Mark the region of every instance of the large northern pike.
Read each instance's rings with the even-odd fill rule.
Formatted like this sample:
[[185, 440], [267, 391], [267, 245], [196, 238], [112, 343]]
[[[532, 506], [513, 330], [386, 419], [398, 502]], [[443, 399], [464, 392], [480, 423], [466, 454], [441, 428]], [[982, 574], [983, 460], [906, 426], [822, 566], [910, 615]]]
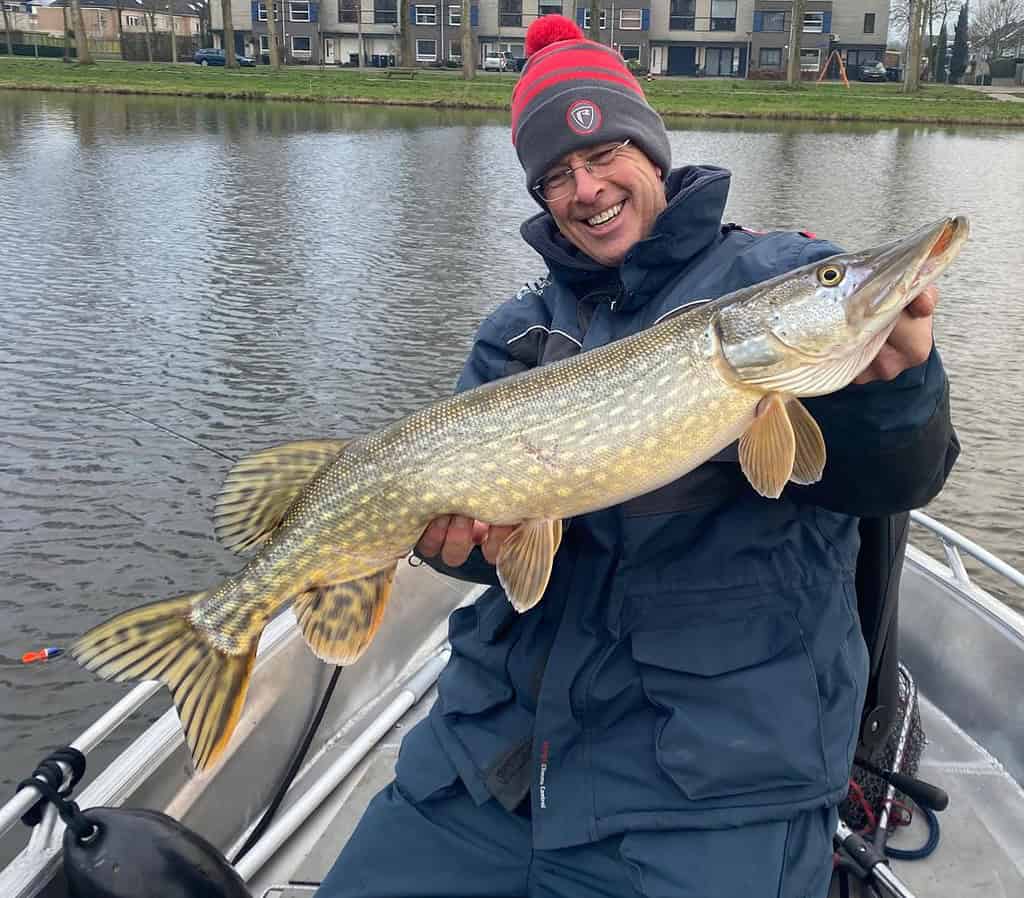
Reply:
[[499, 552], [496, 572], [514, 607], [523, 612], [542, 598], [559, 544], [562, 520], [616, 504], [680, 478], [738, 438], [740, 464], [755, 490], [777, 498], [788, 480], [807, 484], [820, 478], [826, 458], [819, 426], [796, 398], [831, 393], [850, 383], [873, 360], [907, 303], [949, 265], [967, 238], [968, 221], [959, 216], [927, 226], [907, 238], [866, 251], [832, 257], [734, 293], [609, 345], [444, 399], [382, 430], [350, 441], [305, 441], [268, 449], [242, 460], [230, 471], [217, 501], [216, 533], [227, 547], [239, 550], [259, 546], [259, 551], [240, 571], [209, 591], [143, 605], [93, 628], [71, 650], [86, 667], [111, 680], [158, 679], [170, 687], [196, 766], [205, 769], [222, 753], [240, 715], [260, 634], [276, 609], [291, 600], [302, 632], [318, 658], [349, 664], [365, 651], [381, 621], [397, 565], [434, 517], [455, 513], [497, 524], [518, 524]]

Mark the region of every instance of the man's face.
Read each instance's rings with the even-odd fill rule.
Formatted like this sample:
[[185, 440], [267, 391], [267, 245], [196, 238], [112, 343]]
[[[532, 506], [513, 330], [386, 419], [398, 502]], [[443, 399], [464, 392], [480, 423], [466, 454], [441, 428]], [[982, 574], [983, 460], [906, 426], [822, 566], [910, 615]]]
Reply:
[[566, 196], [547, 203], [548, 207], [561, 233], [590, 258], [607, 267], [617, 267], [634, 244], [650, 235], [657, 217], [666, 208], [667, 202], [660, 171], [641, 150], [629, 144], [617, 154], [612, 173], [600, 178], [589, 173], [581, 164], [599, 151], [615, 146], [617, 142], [599, 144], [567, 155], [549, 169], [549, 173], [575, 167], [575, 189]]

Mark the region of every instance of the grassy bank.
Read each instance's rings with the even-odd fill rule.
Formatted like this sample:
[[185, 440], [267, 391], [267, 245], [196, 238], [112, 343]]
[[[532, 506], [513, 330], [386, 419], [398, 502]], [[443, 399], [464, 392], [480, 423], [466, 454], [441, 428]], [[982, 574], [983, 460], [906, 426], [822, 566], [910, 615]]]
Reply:
[[[441, 70], [422, 71], [413, 79], [387, 79], [381, 70], [320, 69], [316, 67], [290, 67], [275, 75], [260, 67], [235, 71], [184, 64], [179, 65], [102, 62], [86, 67], [49, 60], [0, 57], [0, 89], [31, 89], [334, 102], [354, 102], [484, 109], [507, 109], [516, 75], [482, 74], [467, 84], [456, 72]], [[915, 97], [904, 97], [896, 84], [808, 84], [794, 90], [777, 82], [720, 79], [658, 78], [643, 85], [652, 104], [665, 116], [712, 116], [746, 118], [905, 122], [1024, 126], [1024, 103], [1001, 102], [978, 92], [956, 87], [927, 86]]]

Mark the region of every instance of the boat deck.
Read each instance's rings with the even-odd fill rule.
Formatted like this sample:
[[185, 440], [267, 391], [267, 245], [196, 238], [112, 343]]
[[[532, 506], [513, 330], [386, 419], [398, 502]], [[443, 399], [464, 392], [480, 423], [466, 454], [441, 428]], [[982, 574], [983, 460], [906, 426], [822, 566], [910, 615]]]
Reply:
[[[922, 718], [928, 742], [918, 776], [941, 787], [950, 794], [950, 807], [940, 815], [941, 839], [938, 848], [928, 860], [892, 862], [893, 870], [920, 898], [962, 898], [973, 895], [989, 898], [1020, 898], [1024, 893], [1024, 792], [1003, 768], [929, 701], [922, 699]], [[371, 798], [392, 779], [402, 735], [427, 712], [435, 697], [433, 689], [395, 725], [310, 822], [275, 858], [252, 884], [254, 895], [269, 898], [308, 898], [331, 867]], [[895, 847], [914, 848], [926, 841], [925, 825], [917, 819], [910, 826], [899, 830], [889, 841]], [[338, 743], [331, 751], [341, 753], [348, 743]]]

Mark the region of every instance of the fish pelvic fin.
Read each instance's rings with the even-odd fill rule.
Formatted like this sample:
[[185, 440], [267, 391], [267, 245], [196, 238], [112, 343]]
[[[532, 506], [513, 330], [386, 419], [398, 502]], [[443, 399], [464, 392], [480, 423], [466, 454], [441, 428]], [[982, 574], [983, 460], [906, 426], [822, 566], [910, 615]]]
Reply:
[[820, 480], [824, 470], [826, 459], [826, 449], [823, 436], [817, 423], [806, 408], [799, 400], [793, 399], [785, 407], [794, 433], [795, 451], [793, 469], [790, 479], [795, 483], [802, 485], [812, 484]]
[[796, 448], [796, 441], [792, 424], [786, 409], [785, 397], [778, 393], [769, 393], [759, 402], [755, 420], [739, 440], [738, 451], [741, 468], [756, 492], [768, 498], [778, 498], [793, 472]]
[[230, 654], [220, 650], [189, 619], [191, 609], [208, 594], [198, 593], [148, 604], [118, 615], [90, 630], [71, 647], [71, 655], [84, 666], [104, 678], [120, 682], [136, 680], [160, 680], [170, 689], [195, 766], [200, 771], [207, 769], [218, 760], [233, 733], [242, 709], [256, 652], [257, 639], [242, 653]]
[[561, 542], [562, 532], [562, 520], [556, 519], [527, 521], [519, 525], [502, 544], [497, 557], [496, 568], [499, 581], [514, 608], [522, 614], [540, 601], [549, 581], [555, 555]]
[[304, 592], [295, 599], [293, 607], [301, 631], [314, 654], [324, 662], [347, 665], [355, 662], [366, 650], [378, 630], [391, 594], [397, 565], [390, 565], [369, 576], [355, 580], [323, 586]]
[[243, 552], [265, 542], [279, 525], [302, 490], [321, 470], [334, 461], [347, 444], [346, 440], [330, 440], [325, 439], [293, 442], [269, 448], [243, 458], [229, 472], [217, 497], [214, 516], [215, 534], [223, 546], [237, 552]]

